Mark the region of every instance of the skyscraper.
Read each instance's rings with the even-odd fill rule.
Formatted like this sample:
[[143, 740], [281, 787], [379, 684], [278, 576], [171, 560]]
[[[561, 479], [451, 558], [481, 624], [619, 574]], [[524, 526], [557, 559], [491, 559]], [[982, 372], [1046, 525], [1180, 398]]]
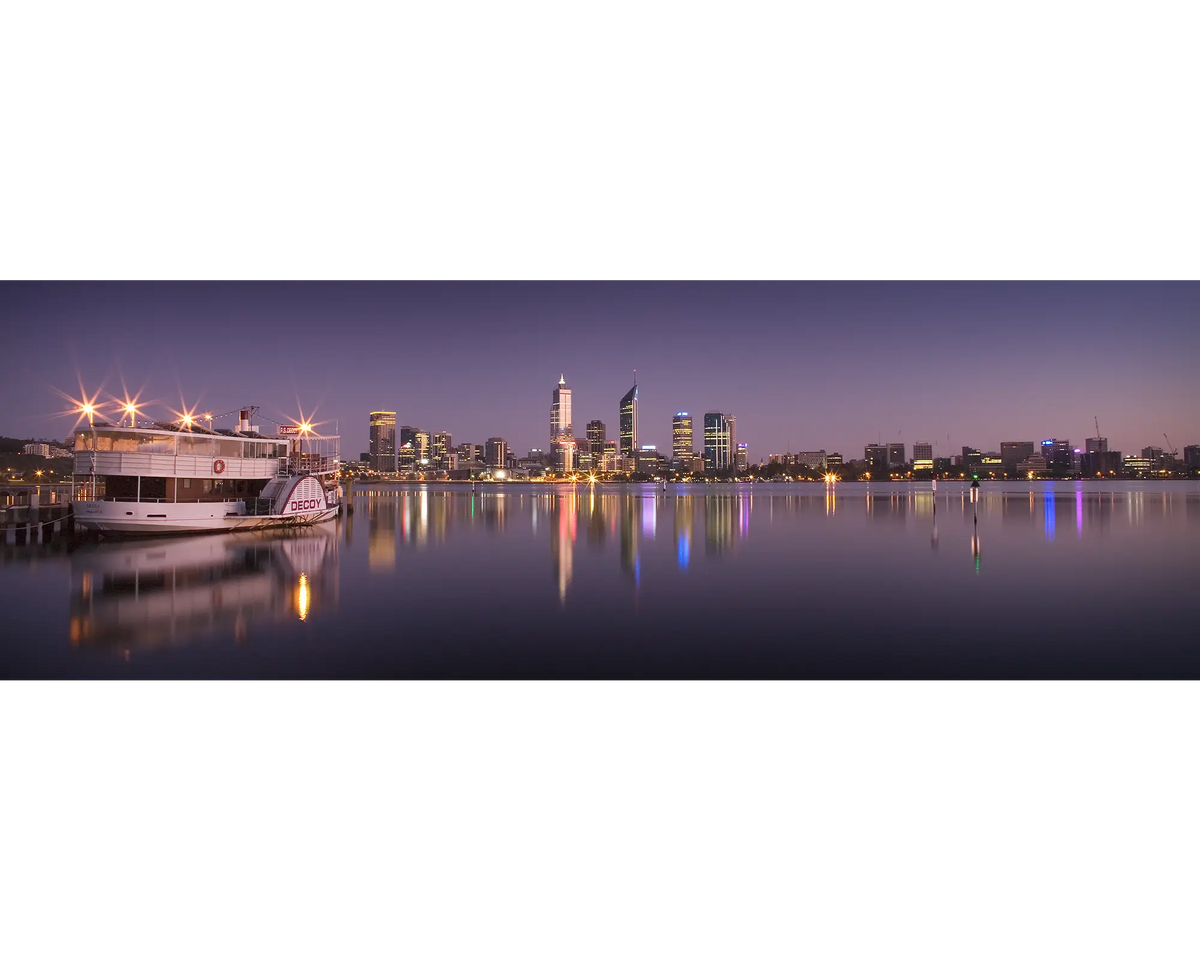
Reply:
[[638, 450], [638, 388], [635, 380], [634, 384], [621, 400], [619, 408], [619, 426], [620, 430], [619, 451], [622, 457], [635, 458]]
[[918, 441], [913, 444], [913, 458], [914, 462], [919, 460], [924, 461], [932, 461], [933, 451], [932, 443], [925, 441]]
[[1069, 440], [1060, 440], [1056, 438], [1041, 441], [1041, 454], [1046, 457], [1048, 468], [1051, 472], [1060, 475], [1066, 475], [1076, 470], [1076, 465], [1072, 447]]
[[402, 425], [399, 429], [397, 452], [397, 469], [402, 472], [409, 472], [415, 468], [417, 459], [417, 446], [416, 439], [418, 432], [417, 428], [407, 425]]
[[486, 442], [486, 454], [487, 464], [494, 467], [505, 467], [508, 455], [508, 445], [504, 438], [498, 437], [491, 437]]
[[745, 443], [736, 443], [736, 469], [740, 472], [747, 471], [749, 466], [748, 449], [748, 445]]
[[729, 469], [733, 464], [733, 448], [731, 444], [731, 429], [730, 418], [719, 412], [709, 412], [704, 415], [704, 457], [705, 469], [708, 471]]
[[369, 414], [369, 456], [372, 469], [387, 472], [394, 472], [396, 468], [396, 434], [395, 429], [396, 411], [374, 411]]
[[560, 376], [560, 380], [552, 392], [552, 402], [550, 416], [550, 448], [556, 467], [561, 470], [568, 471], [573, 467], [573, 444], [568, 442], [573, 438], [572, 399], [571, 388], [565, 383], [565, 376]]
[[460, 443], [457, 449], [459, 464], [465, 466], [474, 462], [483, 462], [484, 454], [482, 445], [469, 443]]
[[453, 451], [453, 447], [451, 434], [444, 432], [434, 432], [432, 439], [432, 455], [433, 465], [440, 470], [448, 469], [449, 461], [449, 456]]
[[597, 419], [588, 422], [586, 429], [586, 434], [587, 438], [592, 445], [593, 451], [602, 451], [606, 441], [606, 425], [601, 421]]
[[889, 470], [902, 470], [906, 462], [905, 450], [905, 446], [903, 442], [893, 442], [887, 444], [887, 461]]
[[693, 443], [693, 421], [691, 415], [687, 412], [679, 412], [673, 417], [672, 426], [672, 454], [675, 459], [689, 465], [695, 453]]

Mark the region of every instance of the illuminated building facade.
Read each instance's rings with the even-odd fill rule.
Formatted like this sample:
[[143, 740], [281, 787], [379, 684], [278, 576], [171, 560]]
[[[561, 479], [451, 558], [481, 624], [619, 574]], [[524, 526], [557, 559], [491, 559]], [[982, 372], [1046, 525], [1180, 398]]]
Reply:
[[606, 442], [606, 426], [604, 422], [597, 419], [588, 422], [586, 429], [586, 438], [591, 443], [593, 451], [602, 452]]
[[704, 415], [704, 458], [705, 469], [709, 471], [729, 469], [733, 464], [734, 449], [732, 445], [732, 429], [729, 417], [720, 412], [709, 412]]
[[918, 441], [913, 444], [912, 456], [914, 461], [921, 460], [925, 460], [932, 461], [933, 453], [933, 448], [932, 443], [925, 441]]
[[1054, 474], [1066, 475], [1076, 471], [1078, 467], [1074, 453], [1069, 441], [1052, 438], [1041, 442], [1041, 453], [1046, 459], [1049, 471]]
[[689, 465], [691, 460], [694, 456], [693, 423], [691, 415], [687, 412], [679, 412], [672, 419], [672, 454], [675, 459]]
[[415, 469], [417, 458], [417, 449], [416, 438], [419, 430], [409, 425], [402, 425], [399, 429], [397, 452], [397, 469], [401, 472], [408, 472]]
[[506, 467], [508, 458], [508, 446], [506, 440], [500, 437], [492, 437], [487, 440], [485, 445], [486, 455], [486, 462], [489, 466], [501, 468]]
[[867, 444], [864, 449], [864, 459], [867, 463], [870, 475], [874, 478], [882, 478], [888, 476], [888, 452], [886, 446], [879, 444]]
[[622, 397], [619, 406], [619, 452], [622, 458], [635, 459], [638, 448], [638, 389], [636, 381], [631, 389]]
[[483, 463], [484, 459], [484, 449], [482, 445], [467, 443], [462, 443], [457, 448], [459, 464], [463, 467], [469, 466], [472, 463]]
[[556, 468], [563, 472], [569, 472], [574, 466], [574, 446], [572, 442], [573, 434], [572, 390], [565, 382], [565, 376], [560, 376], [560, 380], [552, 392], [552, 401], [550, 415], [550, 448]]
[[369, 462], [372, 469], [385, 472], [394, 472], [396, 468], [396, 411], [374, 411], [369, 414]]
[[449, 470], [449, 458], [453, 450], [452, 437], [448, 432], [435, 432], [432, 437], [432, 464], [437, 470]]
[[736, 468], [739, 472], [743, 472], [747, 471], [749, 466], [748, 447], [747, 443], [738, 443], [736, 446], [736, 453], [735, 462]]

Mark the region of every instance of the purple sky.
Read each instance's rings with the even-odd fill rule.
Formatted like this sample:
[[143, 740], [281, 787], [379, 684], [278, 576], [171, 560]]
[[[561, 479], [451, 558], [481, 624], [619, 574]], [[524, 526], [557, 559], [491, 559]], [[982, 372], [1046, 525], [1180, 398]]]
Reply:
[[641, 440], [669, 450], [671, 415], [691, 411], [699, 428], [703, 411], [717, 409], [734, 414], [754, 462], [775, 451], [823, 448], [858, 457], [867, 442], [931, 440], [937, 456], [957, 453], [964, 443], [994, 451], [1006, 439], [1067, 438], [1079, 445], [1094, 433], [1093, 416], [1113, 447], [1129, 454], [1149, 445], [1200, 443], [1200, 283], [455, 283], [0, 283], [0, 320], [5, 356], [0, 435], [64, 437], [74, 420], [57, 415], [80, 387], [120, 395], [122, 380], [145, 399], [166, 401], [147, 411], [163, 417], [182, 400], [215, 414], [252, 403], [276, 421], [316, 409], [316, 419], [340, 426], [343, 454], [352, 459], [366, 449], [369, 410], [395, 409], [399, 423], [452, 432], [455, 443], [505, 436], [517, 453], [548, 445], [550, 394], [561, 373], [573, 389], [575, 432], [597, 417], [617, 436], [617, 403], [638, 370]]

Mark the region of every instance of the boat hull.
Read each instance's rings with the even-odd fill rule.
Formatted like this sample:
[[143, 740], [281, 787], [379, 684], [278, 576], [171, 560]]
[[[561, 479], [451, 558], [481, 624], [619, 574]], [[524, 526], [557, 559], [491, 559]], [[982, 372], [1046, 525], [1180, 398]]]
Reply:
[[282, 527], [308, 526], [328, 522], [337, 516], [339, 508], [335, 505], [316, 510], [282, 515], [258, 515], [238, 514], [201, 516], [199, 511], [192, 510], [186, 511], [162, 509], [162, 515], [152, 516], [133, 515], [141, 511], [106, 509], [125, 505], [100, 502], [79, 502], [74, 507], [76, 528], [88, 532], [117, 535], [138, 536], [230, 532]]

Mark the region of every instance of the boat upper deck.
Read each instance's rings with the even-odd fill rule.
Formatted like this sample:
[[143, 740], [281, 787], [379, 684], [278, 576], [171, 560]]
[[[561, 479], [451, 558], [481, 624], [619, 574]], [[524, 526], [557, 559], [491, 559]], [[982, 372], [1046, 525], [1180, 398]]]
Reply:
[[337, 472], [340, 467], [338, 437], [307, 433], [303, 435], [268, 436], [255, 432], [217, 431], [157, 422], [153, 428], [116, 426], [97, 424], [75, 432], [75, 475], [155, 476], [164, 477], [227, 477], [233, 479], [261, 479], [305, 473], [324, 474]]

